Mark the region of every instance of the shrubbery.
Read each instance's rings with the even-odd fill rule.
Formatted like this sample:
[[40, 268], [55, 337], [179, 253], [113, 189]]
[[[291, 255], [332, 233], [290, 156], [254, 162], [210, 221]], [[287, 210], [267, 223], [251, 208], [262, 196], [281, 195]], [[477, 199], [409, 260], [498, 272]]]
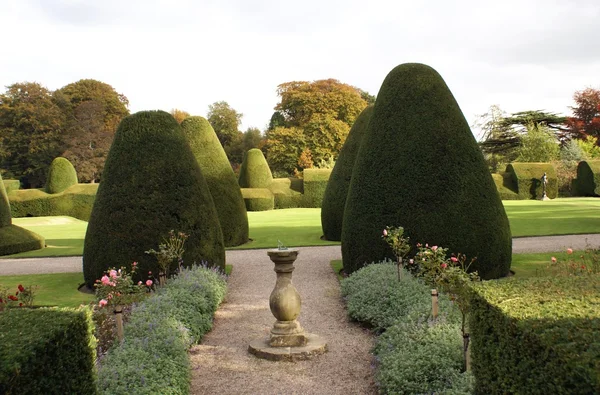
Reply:
[[547, 180], [546, 193], [549, 198], [553, 199], [558, 196], [558, 180], [556, 175], [556, 171], [552, 163], [523, 163], [515, 162], [507, 165], [506, 172], [511, 176], [513, 184], [517, 186], [517, 192], [520, 199], [541, 199], [543, 195], [543, 187], [541, 179], [545, 172], [547, 175]]
[[46, 193], [52, 194], [62, 192], [69, 187], [78, 183], [77, 173], [74, 167], [69, 160], [63, 157], [57, 157], [52, 162], [49, 169], [45, 189]]
[[265, 211], [274, 209], [274, 196], [272, 192], [266, 188], [241, 188], [242, 196], [243, 196], [247, 211]]
[[576, 190], [577, 196], [596, 196], [600, 195], [600, 160], [581, 161], [577, 168], [577, 177], [574, 181], [576, 186]]
[[240, 169], [238, 183], [241, 188], [268, 188], [273, 180], [272, 174], [268, 164], [261, 150], [254, 148], [246, 152]]
[[225, 296], [226, 284], [223, 276], [211, 269], [195, 266], [188, 269], [183, 269], [176, 278], [169, 280], [165, 286], [158, 289], [157, 294], [145, 300], [133, 309], [129, 321], [125, 327], [125, 339], [121, 344], [114, 346], [102, 360], [99, 369], [99, 393], [172, 394], [189, 394], [190, 364], [187, 350], [191, 345], [200, 341], [203, 335], [211, 329], [214, 312]]

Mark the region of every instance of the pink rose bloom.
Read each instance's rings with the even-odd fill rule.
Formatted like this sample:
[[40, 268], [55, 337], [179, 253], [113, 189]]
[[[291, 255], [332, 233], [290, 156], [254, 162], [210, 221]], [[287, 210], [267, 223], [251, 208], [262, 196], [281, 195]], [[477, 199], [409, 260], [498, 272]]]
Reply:
[[104, 275], [101, 279], [101, 283], [104, 285], [108, 285], [110, 284], [110, 280], [108, 276]]
[[442, 270], [443, 269], [447, 268], [447, 263], [442, 263], [441, 266]]
[[99, 307], [105, 307], [108, 303], [108, 301], [104, 299], [103, 299], [99, 301]]
[[112, 278], [116, 278], [117, 276], [117, 271], [115, 270], [110, 270], [109, 275]]
[[138, 285], [142, 285], [142, 281], [140, 281], [139, 280]]
[[452, 257], [450, 258], [452, 262], [457, 262], [458, 260], [456, 257]]
[[409, 263], [412, 264], [414, 263], [414, 259], [409, 259]]
[[425, 245], [425, 247], [429, 247], [427, 242]]
[[551, 259], [552, 263], [556, 263], [557, 259], [555, 257], [551, 257]]
[[385, 238], [388, 234], [387, 230], [385, 228], [383, 231], [383, 235]]
[[132, 265], [134, 267], [136, 267], [138, 263], [137, 262], [133, 262]]
[[438, 248], [438, 246], [432, 246], [431, 249], [432, 251], [436, 251]]
[[146, 286], [150, 287], [150, 285], [151, 287], [153, 283], [152, 280], [148, 279], [146, 282]]
[[573, 252], [574, 251], [570, 248], [567, 249], [567, 254], [572, 254]]

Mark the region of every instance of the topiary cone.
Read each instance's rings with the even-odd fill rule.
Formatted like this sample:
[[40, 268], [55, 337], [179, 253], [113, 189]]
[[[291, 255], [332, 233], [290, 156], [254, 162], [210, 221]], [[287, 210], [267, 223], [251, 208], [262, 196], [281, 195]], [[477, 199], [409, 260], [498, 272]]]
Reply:
[[217, 136], [209, 122], [203, 117], [195, 116], [187, 118], [180, 124], [186, 139], [202, 171], [214, 201], [223, 233], [224, 243], [226, 247], [241, 245], [249, 241], [249, 227], [246, 209], [238, 182], [225, 152]]
[[360, 114], [353, 125], [341, 150], [330, 177], [323, 198], [321, 213], [321, 217], [322, 227], [325, 239], [335, 241], [341, 241], [341, 234], [345, 203], [354, 165], [362, 139], [367, 128], [373, 110], [373, 106], [368, 106]]
[[253, 148], [245, 153], [242, 164], [240, 168], [239, 178], [238, 180], [240, 188], [269, 188], [273, 180], [272, 174], [264, 155], [260, 149]]
[[450, 252], [466, 254], [468, 260], [477, 257], [471, 268], [477, 270], [483, 279], [499, 278], [508, 274], [511, 262], [511, 235], [508, 220], [493, 180], [469, 127], [454, 97], [439, 74], [429, 66], [418, 64], [403, 64], [392, 70], [383, 82], [355, 164], [345, 207], [342, 234], [342, 252], [344, 268], [348, 274], [367, 264], [386, 258], [393, 258], [392, 251], [382, 239], [382, 232], [385, 226], [403, 226], [413, 245], [418, 242], [449, 248]]
[[77, 174], [75, 168], [69, 160], [63, 157], [57, 157], [52, 162], [50, 166], [45, 189], [47, 193], [53, 194], [62, 192], [71, 186], [77, 184], [78, 182]]
[[144, 252], [151, 249], [157, 249], [170, 230], [185, 232], [189, 236], [184, 246], [183, 266], [204, 263], [224, 270], [225, 256], [222, 232], [212, 197], [202, 173], [178, 123], [170, 114], [162, 111], [143, 111], [124, 118], [119, 125], [107, 159], [88, 226], [84, 244], [83, 261], [84, 279], [89, 288], [109, 268], [123, 266], [130, 270], [132, 262], [138, 262], [140, 280], [147, 278], [150, 270], [155, 277], [159, 271], [155, 257]]

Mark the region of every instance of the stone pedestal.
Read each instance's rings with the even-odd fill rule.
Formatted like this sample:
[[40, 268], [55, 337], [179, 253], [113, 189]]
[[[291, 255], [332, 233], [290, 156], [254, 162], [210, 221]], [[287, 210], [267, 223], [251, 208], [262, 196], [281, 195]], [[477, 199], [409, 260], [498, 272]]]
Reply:
[[275, 287], [271, 293], [269, 300], [270, 310], [276, 319], [268, 339], [260, 339], [253, 342], [249, 345], [249, 352], [261, 358], [275, 360], [288, 360], [307, 359], [314, 355], [324, 353], [327, 348], [326, 342], [318, 336], [306, 333], [297, 320], [300, 313], [301, 303], [301, 298], [292, 282], [293, 264], [299, 253], [298, 249], [274, 249], [266, 251], [275, 265], [274, 270], [277, 276]]

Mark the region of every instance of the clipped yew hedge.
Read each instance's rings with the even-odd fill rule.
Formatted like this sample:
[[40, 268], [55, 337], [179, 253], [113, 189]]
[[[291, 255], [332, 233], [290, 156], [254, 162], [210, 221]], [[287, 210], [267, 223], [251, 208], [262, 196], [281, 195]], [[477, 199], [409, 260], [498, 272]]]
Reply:
[[259, 149], [254, 148], [245, 153], [242, 164], [240, 168], [239, 178], [238, 180], [240, 188], [269, 188], [269, 187], [273, 180], [272, 173], [262, 151]]
[[513, 184], [517, 186], [517, 193], [520, 199], [541, 199], [543, 195], [543, 187], [541, 179], [545, 172], [547, 176], [547, 181], [546, 192], [548, 198], [555, 199], [558, 195], [558, 180], [555, 169], [551, 163], [532, 163], [514, 162], [507, 165], [506, 171], [512, 179]]
[[69, 160], [63, 157], [57, 157], [52, 162], [49, 169], [45, 190], [48, 193], [52, 194], [62, 192], [71, 186], [76, 185], [78, 181], [76, 170]]
[[321, 218], [322, 227], [325, 239], [335, 241], [340, 241], [345, 203], [354, 165], [359, 148], [373, 111], [373, 106], [368, 106], [360, 114], [351, 128], [333, 169], [325, 190], [322, 203]]
[[189, 236], [185, 244], [184, 265], [190, 265], [204, 263], [224, 270], [225, 256], [223, 237], [216, 209], [205, 179], [178, 123], [171, 115], [163, 111], [143, 111], [124, 118], [118, 128], [106, 161], [103, 174], [89, 222], [84, 243], [83, 270], [86, 284], [89, 288], [110, 267], [125, 267], [130, 270], [132, 262], [138, 262], [142, 281], [149, 271], [158, 273], [158, 265], [155, 257], [145, 253], [149, 249], [156, 249], [170, 230], [186, 232]]
[[289, 177], [285, 178], [274, 178], [269, 188], [274, 196], [274, 209], [299, 208], [304, 207], [304, 180], [296, 177]]
[[577, 168], [577, 177], [575, 183], [577, 196], [600, 196], [600, 160], [580, 161]]
[[342, 255], [345, 272], [350, 273], [370, 263], [393, 257], [392, 251], [382, 238], [382, 230], [387, 226], [403, 226], [413, 245], [418, 242], [442, 246], [455, 253], [463, 253], [469, 258], [478, 258], [471, 267], [485, 279], [502, 277], [508, 274], [511, 262], [512, 242], [508, 219], [490, 173], [475, 139], [456, 101], [440, 75], [430, 67], [422, 64], [403, 64], [392, 70], [383, 82], [355, 163], [345, 208], [342, 229]]
[[527, 279], [510, 279], [499, 281], [492, 281], [475, 284], [469, 311], [469, 326], [472, 341], [471, 346], [472, 371], [476, 379], [475, 392], [481, 394], [587, 394], [600, 393], [600, 276], [574, 276], [559, 278], [540, 277]]
[[6, 192], [9, 193], [13, 191], [21, 189], [20, 188], [20, 182], [19, 180], [11, 179], [4, 179], [3, 182]]
[[250, 211], [265, 211], [274, 209], [274, 195], [269, 189], [265, 188], [242, 188], [241, 190], [247, 210]]
[[205, 178], [217, 211], [223, 234], [224, 243], [226, 247], [237, 246], [248, 242], [249, 227], [245, 204], [235, 175], [225, 152], [217, 136], [209, 122], [204, 117], [194, 116], [186, 119], [181, 123], [181, 127]]
[[322, 206], [323, 198], [332, 170], [333, 169], [329, 169], [310, 168], [303, 171], [304, 193], [304, 207], [311, 208], [318, 208]]

